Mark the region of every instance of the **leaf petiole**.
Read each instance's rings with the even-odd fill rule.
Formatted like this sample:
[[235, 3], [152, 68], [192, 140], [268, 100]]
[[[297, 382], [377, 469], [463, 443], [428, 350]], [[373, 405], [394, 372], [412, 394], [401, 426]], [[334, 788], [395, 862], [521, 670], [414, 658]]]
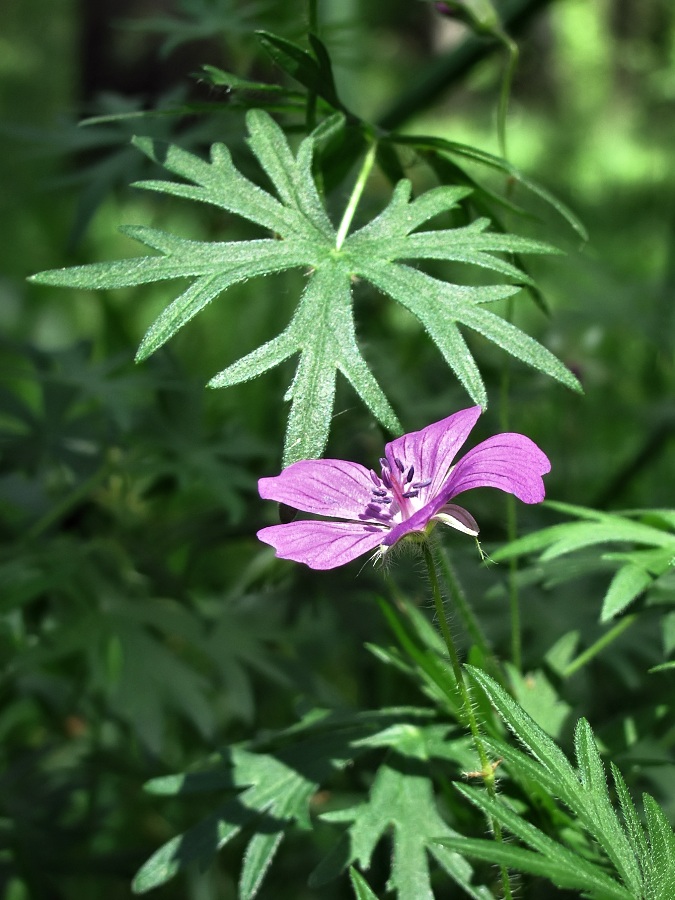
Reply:
[[377, 143], [373, 141], [365, 157], [338, 229], [336, 239], [336, 249], [340, 250], [349, 230], [357, 207], [375, 161], [377, 148]]

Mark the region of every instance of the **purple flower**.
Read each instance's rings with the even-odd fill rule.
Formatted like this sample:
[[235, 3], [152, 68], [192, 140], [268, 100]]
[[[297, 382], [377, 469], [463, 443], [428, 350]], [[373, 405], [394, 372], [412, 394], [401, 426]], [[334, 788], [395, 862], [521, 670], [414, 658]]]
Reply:
[[405, 536], [425, 534], [439, 521], [467, 534], [476, 536], [480, 529], [470, 513], [450, 501], [459, 494], [476, 487], [493, 487], [511, 493], [527, 504], [542, 502], [545, 493], [542, 476], [551, 470], [549, 460], [534, 442], [519, 433], [502, 433], [479, 443], [453, 466], [453, 460], [478, 419], [482, 409], [477, 406], [460, 411], [417, 432], [406, 434], [386, 445], [380, 475], [354, 462], [333, 459], [305, 460], [291, 464], [280, 475], [259, 479], [259, 495], [305, 512], [340, 521], [304, 520], [262, 528], [257, 534], [260, 540], [273, 546], [278, 557], [303, 563], [314, 569], [331, 569], [345, 564], [372, 549], [381, 555]]

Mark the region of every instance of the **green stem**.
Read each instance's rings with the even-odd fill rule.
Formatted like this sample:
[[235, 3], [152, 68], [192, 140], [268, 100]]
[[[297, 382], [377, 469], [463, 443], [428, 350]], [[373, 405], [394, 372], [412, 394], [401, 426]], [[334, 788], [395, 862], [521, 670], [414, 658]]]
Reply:
[[[484, 59], [494, 53], [499, 47], [499, 38], [497, 34], [491, 42], [482, 37], [472, 35], [442, 58], [432, 60], [428, 66], [422, 67], [416, 77], [411, 78], [404, 92], [397, 97], [392, 107], [383, 114], [377, 122], [383, 131], [393, 131], [399, 128], [414, 116], [418, 117], [433, 105]], [[500, 5], [500, 16], [503, 28], [513, 34], [522, 29], [531, 18], [542, 9], [551, 4], [554, 0], [504, 0]]]
[[[316, 114], [317, 96], [315, 91], [309, 90], [307, 95], [306, 116], [306, 132], [309, 133], [313, 131], [316, 125]], [[308, 0], [308, 34], [313, 34], [318, 35], [318, 0]]]
[[567, 678], [576, 672], [590, 661], [628, 629], [638, 617], [636, 613], [624, 617], [613, 627], [565, 667], [562, 672], [562, 677]]
[[318, 0], [309, 0], [308, 5], [308, 32], [315, 34], [318, 34]]
[[374, 141], [371, 145], [365, 157], [338, 229], [336, 240], [336, 250], [340, 249], [346, 237], [352, 222], [357, 207], [369, 176], [374, 164], [376, 156], [377, 145]]
[[506, 121], [513, 79], [518, 62], [519, 52], [517, 44], [502, 30], [498, 29], [494, 33], [507, 52], [506, 66], [500, 89], [497, 124], [500, 153], [504, 159], [508, 159], [506, 132]]
[[482, 741], [472, 705], [468, 688], [464, 679], [456, 646], [446, 617], [435, 564], [432, 553], [426, 540], [422, 546], [429, 577], [435, 609], [442, 635], [447, 648], [458, 689], [460, 693], [466, 719], [473, 737], [483, 770], [491, 769], [488, 756]]
[[[493, 800], [496, 796], [495, 779], [495, 770], [491, 763], [483, 741], [473, 707], [469, 690], [464, 678], [457, 650], [446, 615], [433, 556], [426, 540], [422, 546], [431, 587], [434, 604], [442, 636], [446, 645], [458, 690], [460, 694], [466, 717], [480, 761], [482, 777], [489, 795]], [[513, 900], [507, 868], [501, 865], [500, 869], [505, 900]], [[504, 842], [500, 823], [495, 819], [491, 819], [491, 825], [496, 842]]]

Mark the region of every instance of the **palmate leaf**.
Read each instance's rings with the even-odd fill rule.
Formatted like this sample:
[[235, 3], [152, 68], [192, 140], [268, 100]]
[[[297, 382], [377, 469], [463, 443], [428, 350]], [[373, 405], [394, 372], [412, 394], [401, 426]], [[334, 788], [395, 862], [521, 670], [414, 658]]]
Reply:
[[[666, 573], [675, 567], [675, 523], [672, 510], [656, 510], [620, 515], [563, 503], [547, 502], [549, 507], [575, 517], [575, 521], [558, 524], [532, 533], [502, 547], [493, 554], [495, 561], [501, 561], [532, 553], [539, 553], [539, 563], [545, 563], [574, 552], [605, 544], [629, 545], [640, 549], [604, 553], [598, 556], [598, 569], [606, 562], [618, 563], [618, 568], [604, 597], [600, 621], [605, 622], [621, 613], [642, 593], [648, 590]], [[651, 518], [658, 522], [659, 527], [644, 521], [635, 521], [637, 514], [647, 520]]]
[[442, 844], [464, 855], [512, 867], [518, 870], [546, 877], [559, 887], [575, 889], [597, 900], [617, 900], [633, 898], [652, 900], [673, 896], [675, 888], [675, 835], [662, 810], [651, 797], [645, 795], [644, 802], [647, 826], [642, 825], [622, 776], [613, 765], [612, 770], [623, 817], [623, 823], [611, 802], [605, 771], [590, 727], [584, 719], [578, 722], [575, 734], [576, 769], [556, 744], [498, 684], [481, 670], [466, 667], [513, 732], [529, 751], [528, 755], [501, 740], [484, 738], [492, 752], [503, 758], [505, 767], [516, 780], [540, 786], [551, 796], [557, 796], [574, 816], [577, 824], [592, 841], [584, 854], [575, 847], [557, 842], [515, 812], [504, 798], [492, 799], [485, 792], [460, 785], [455, 786], [465, 797], [527, 845], [528, 849], [492, 841], [442, 838]]
[[[393, 846], [391, 873], [387, 888], [396, 892], [397, 900], [434, 900], [430, 877], [429, 854], [433, 857], [447, 875], [463, 888], [466, 895], [477, 900], [487, 900], [493, 896], [486, 887], [472, 884], [472, 870], [461, 855], [440, 846], [434, 839], [442, 835], [453, 838], [457, 834], [444, 822], [437, 809], [432, 781], [425, 770], [427, 760], [444, 746], [438, 735], [438, 726], [405, 726], [392, 728], [363, 742], [371, 746], [387, 744], [390, 748], [371, 785], [368, 800], [356, 806], [324, 814], [321, 818], [328, 822], [351, 822], [338, 852], [341, 868], [356, 862], [363, 869], [369, 869], [375, 846], [390, 831]], [[335, 862], [330, 856], [313, 874], [310, 884], [318, 886], [334, 874]], [[444, 743], [452, 744], [445, 736], [448, 727], [442, 726]]]
[[[185, 277], [193, 282], [154, 322], [142, 341], [137, 357], [140, 361], [158, 349], [217, 296], [231, 286], [255, 277], [298, 267], [308, 272], [307, 283], [292, 321], [281, 334], [224, 369], [209, 382], [214, 388], [233, 385], [253, 378], [290, 357], [299, 356], [295, 376], [286, 397], [291, 401], [283, 464], [322, 455], [331, 422], [337, 373], [344, 375], [384, 427], [393, 432], [401, 431], [396, 415], [364, 359], [356, 341], [352, 291], [353, 280], [363, 278], [407, 308], [420, 321], [475, 403], [486, 406], [488, 400], [481, 375], [459, 326], [476, 331], [517, 358], [574, 389], [580, 389], [576, 378], [553, 354], [523, 332], [486, 308], [486, 304], [510, 296], [531, 279], [501, 255], [554, 252], [540, 241], [489, 231], [487, 218], [459, 228], [416, 231], [433, 218], [452, 209], [471, 192], [467, 187], [438, 187], [411, 201], [411, 184], [405, 180], [399, 182], [386, 208], [375, 219], [340, 242], [312, 177], [314, 151], [341, 127], [345, 119], [339, 113], [321, 123], [293, 154], [280, 127], [262, 110], [248, 112], [249, 145], [274, 189], [276, 196], [249, 181], [235, 168], [226, 146], [214, 144], [209, 162], [176, 147], [140, 138], [136, 146], [182, 181], [142, 181], [136, 186], [213, 205], [256, 223], [275, 237], [248, 241], [220, 242], [191, 241], [151, 228], [126, 228], [126, 233], [157, 251], [158, 255], [49, 271], [33, 276], [39, 283], [84, 288], [109, 289]], [[463, 286], [434, 278], [408, 264], [415, 260], [453, 261], [488, 269], [505, 278], [510, 284]]]
[[[151, 792], [162, 795], [227, 792], [213, 813], [160, 848], [141, 868], [134, 881], [134, 890], [139, 894], [161, 885], [192, 864], [206, 864], [221, 848], [246, 828], [253, 830], [244, 857], [239, 883], [239, 900], [249, 900], [256, 895], [286, 832], [291, 828], [310, 829], [310, 801], [329, 778], [374, 746], [393, 746], [401, 771], [384, 765], [375, 776], [380, 798], [390, 804], [388, 812], [399, 820], [398, 853], [406, 853], [394, 863], [393, 883], [398, 886], [400, 900], [424, 900], [429, 873], [423, 839], [417, 834], [424, 814], [434, 833], [454, 834], [436, 813], [430, 780], [418, 771], [427, 758], [419, 752], [429, 746], [438, 754], [452, 755], [454, 742], [445, 740], [449, 726], [435, 724], [433, 711], [399, 708], [351, 715], [314, 715], [298, 725], [271, 737], [264, 746], [238, 746], [227, 750], [205, 771], [161, 777], [146, 785]], [[473, 869], [460, 855], [437, 846], [429, 848], [444, 869], [474, 897], [483, 900], [492, 896], [483, 889], [471, 887]], [[381, 835], [383, 811], [365, 803], [362, 824], [373, 847]], [[350, 859], [343, 859], [335, 875], [350, 864]], [[407, 818], [421, 798], [421, 805], [411, 818]], [[422, 886], [419, 893], [411, 892], [413, 884]]]

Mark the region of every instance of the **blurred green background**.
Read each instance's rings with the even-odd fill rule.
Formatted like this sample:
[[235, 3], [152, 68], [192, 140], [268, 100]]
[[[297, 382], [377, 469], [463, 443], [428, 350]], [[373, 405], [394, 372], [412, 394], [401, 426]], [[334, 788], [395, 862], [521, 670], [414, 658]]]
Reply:
[[[189, 765], [219, 745], [289, 722], [310, 704], [351, 707], [404, 702], [400, 687], [361, 647], [384, 630], [368, 593], [383, 590], [379, 575], [355, 566], [324, 581], [274, 561], [252, 539], [271, 514], [257, 499], [256, 478], [280, 468], [288, 367], [229, 391], [207, 392], [202, 386], [217, 370], [277, 332], [292, 312], [302, 278], [288, 275], [235, 287], [147, 364], [135, 368], [132, 357], [146, 327], [174, 294], [166, 285], [95, 294], [44, 288], [25, 281], [37, 270], [134, 255], [136, 245], [115, 230], [119, 224], [152, 224], [188, 237], [221, 239], [248, 226], [221, 220], [214, 211], [141, 195], [127, 186], [149, 169], [127, 140], [134, 132], [164, 136], [199, 152], [216, 139], [242, 151], [242, 113], [194, 76], [203, 62], [266, 81], [280, 76], [255, 43], [255, 26], [301, 38], [303, 10], [280, 4], [164, 0], [90, 4], [64, 0], [16, 0], [0, 5], [0, 354], [0, 617], [0, 784], [0, 889], [8, 900], [130, 897], [129, 879], [152, 850], [200, 812], [143, 795], [145, 779]], [[522, 295], [515, 320], [560, 356], [582, 380], [586, 395], [577, 397], [518, 366], [511, 373], [511, 427], [534, 437], [554, 461], [547, 492], [553, 499], [610, 509], [674, 505], [673, 312], [675, 297], [675, 9], [669, 0], [559, 1], [502, 4], [523, 12], [516, 24], [521, 56], [507, 123], [510, 160], [570, 205], [591, 233], [585, 246], [554, 211], [517, 190], [529, 218], [506, 217], [510, 230], [552, 241], [567, 254], [532, 266], [552, 313], [547, 317]], [[361, 116], [377, 119], [471, 39], [463, 25], [439, 17], [427, 3], [319, 2], [322, 35], [334, 55], [340, 95]], [[435, 350], [409, 319], [365, 302], [360, 320], [369, 353], [408, 431], [467, 404]], [[495, 106], [504, 59], [481, 43], [472, 63], [424, 98], [401, 128], [460, 140], [497, 154]], [[571, 603], [551, 606], [550, 597], [533, 592], [525, 637], [526, 662], [533, 665], [570, 626], [594, 631], [599, 605], [596, 583], [582, 581]], [[642, 644], [625, 643], [621, 665], [595, 672], [595, 691], [578, 689], [578, 709], [609, 728], [621, 693], [642, 702], [631, 654], [651, 654], [649, 629]], [[375, 460], [385, 438], [346, 388], [340, 391], [328, 455]], [[213, 869], [160, 889], [158, 897], [235, 897], [236, 846]], [[298, 842], [288, 848], [262, 898], [319, 897], [300, 886], [318, 851]], [[472, 595], [497, 643], [508, 643], [501, 572], [468, 575]], [[219, 108], [185, 116], [162, 115], [77, 127], [86, 115], [170, 108], [190, 102]], [[501, 354], [474, 342], [493, 399], [482, 430], [498, 431]], [[476, 498], [487, 544], [504, 539], [503, 511]], [[456, 546], [459, 570], [475, 571], [475, 550]], [[538, 508], [522, 515], [523, 529], [554, 520]], [[368, 203], [383, 205], [390, 186], [375, 178]], [[321, 896], [350, 897], [345, 885], [323, 890]], [[484, 182], [502, 191], [501, 179], [475, 171]]]

